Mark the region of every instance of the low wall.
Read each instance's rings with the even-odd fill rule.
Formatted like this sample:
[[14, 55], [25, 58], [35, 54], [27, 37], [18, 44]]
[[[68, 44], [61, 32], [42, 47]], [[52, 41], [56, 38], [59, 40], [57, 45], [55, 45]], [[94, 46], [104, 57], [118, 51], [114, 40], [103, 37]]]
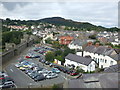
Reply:
[[13, 57], [18, 55], [24, 50], [28, 47], [30, 47], [32, 44], [33, 46], [34, 40], [29, 40], [31, 41], [25, 42], [16, 46], [16, 48], [14, 48], [8, 51], [2, 53], [2, 55], [1, 54], [0, 59], [2, 57], [2, 65], [11, 60], [12, 57], [13, 59]]

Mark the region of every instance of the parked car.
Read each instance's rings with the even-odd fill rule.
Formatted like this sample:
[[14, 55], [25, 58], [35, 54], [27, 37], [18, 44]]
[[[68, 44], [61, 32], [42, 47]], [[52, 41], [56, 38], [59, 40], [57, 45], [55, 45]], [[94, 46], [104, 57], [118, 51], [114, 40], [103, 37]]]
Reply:
[[45, 76], [52, 73], [52, 71], [49, 71], [47, 70], [40, 73], [44, 74], [42, 75]]
[[80, 74], [78, 72], [74, 71], [73, 72], [69, 74], [72, 76], [74, 76]]
[[32, 74], [31, 78], [33, 79], [40, 75], [40, 74], [36, 72], [37, 73]]
[[41, 74], [34, 78], [35, 81], [40, 81], [45, 79], [45, 77]]
[[49, 65], [50, 67], [54, 66], [54, 63], [50, 63]]
[[24, 72], [27, 74], [33, 71], [32, 69], [28, 69]]
[[43, 63], [47, 62], [43, 59], [43, 60], [40, 61]]
[[26, 70], [26, 68], [22, 66], [18, 68], [21, 70], [24, 71]]
[[46, 75], [46, 79], [50, 79], [58, 77], [58, 74], [52, 73]]
[[66, 73], [69, 74], [73, 72], [72, 70], [66, 69]]
[[5, 82], [12, 81], [14, 84], [14, 80], [10, 77], [4, 77], [4, 79], [2, 79], [4, 83]]
[[15, 86], [13, 82], [11, 81], [7, 81], [9, 82], [4, 82], [1, 86], [0, 84], [0, 88], [10, 88]]
[[22, 66], [20, 63], [15, 64], [16, 67], [18, 68]]
[[61, 71], [56, 68], [52, 68], [51, 72], [52, 71], [54, 73], [61, 73], [59, 72]]
[[48, 65], [51, 63], [47, 61], [46, 60], [45, 64]]

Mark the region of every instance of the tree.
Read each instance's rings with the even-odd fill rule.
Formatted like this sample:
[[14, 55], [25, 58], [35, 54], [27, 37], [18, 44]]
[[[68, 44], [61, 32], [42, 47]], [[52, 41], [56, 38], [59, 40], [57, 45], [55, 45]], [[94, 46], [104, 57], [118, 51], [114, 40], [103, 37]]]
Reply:
[[96, 39], [96, 35], [90, 35], [89, 38], [92, 39]]
[[55, 50], [55, 56], [61, 55], [62, 53], [62, 51], [61, 50], [57, 50], [56, 52]]
[[51, 38], [47, 38], [45, 41], [46, 43], [51, 44], [52, 44], [52, 39]]
[[52, 52], [47, 52], [47, 54], [45, 56], [45, 60], [52, 62], [54, 61], [54, 56], [55, 58], [54, 52], [50, 51]]
[[64, 63], [65, 61], [63, 57], [59, 55], [54, 58]]

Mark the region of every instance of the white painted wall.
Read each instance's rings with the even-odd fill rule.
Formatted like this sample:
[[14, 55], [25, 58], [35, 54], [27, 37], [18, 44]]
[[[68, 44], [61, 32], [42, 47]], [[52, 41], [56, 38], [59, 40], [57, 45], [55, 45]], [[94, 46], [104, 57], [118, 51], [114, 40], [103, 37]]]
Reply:
[[[99, 62], [99, 68], [102, 68], [103, 65], [103, 68], [108, 67], [112, 65], [118, 64], [117, 63], [117, 61], [108, 56], [100, 55], [88, 52], [84, 51], [83, 53], [83, 57], [89, 55], [91, 56], [91, 58], [98, 62]], [[110, 63], [113, 62], [112, 64]]]
[[78, 49], [82, 50], [82, 46], [71, 44], [70, 44], [67, 46], [71, 49]]
[[81, 56], [82, 56], [82, 52], [76, 52], [76, 55]]
[[66, 59], [65, 60], [65, 61], [64, 65], [67, 66], [68, 66], [69, 63], [69, 65], [74, 64], [76, 69], [77, 65], [78, 66], [84, 70], [85, 72], [90, 71], [94, 71], [95, 69], [95, 62], [93, 61], [87, 66], [73, 61]]

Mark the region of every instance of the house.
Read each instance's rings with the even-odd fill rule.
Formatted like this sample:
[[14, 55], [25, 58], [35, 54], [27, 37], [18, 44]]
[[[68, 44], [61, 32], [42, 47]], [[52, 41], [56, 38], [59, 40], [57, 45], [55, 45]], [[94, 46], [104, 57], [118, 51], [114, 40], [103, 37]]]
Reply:
[[76, 39], [72, 41], [71, 42], [68, 46], [70, 49], [75, 49], [78, 50], [76, 49], [81, 50], [83, 49], [83, 45], [84, 45], [88, 42], [85, 40]]
[[113, 65], [117, 64], [117, 63], [119, 60], [118, 56], [120, 55], [118, 54], [117, 54], [115, 50], [113, 48], [106, 46], [99, 46], [98, 42], [96, 45], [89, 45], [84, 49], [83, 53], [83, 57], [88, 56], [90, 56], [97, 64], [99, 68], [105, 68], [110, 66]]
[[78, 66], [86, 72], [88, 71], [91, 72], [89, 71], [94, 71], [95, 69], [95, 62], [90, 58], [82, 57], [75, 54], [69, 54], [65, 57], [65, 61], [64, 65], [67, 66], [74, 65], [76, 69], [77, 65]]
[[68, 45], [70, 42], [71, 44], [71, 42], [74, 38], [75, 37], [67, 36], [61, 36], [59, 39], [59, 43], [64, 45]]

